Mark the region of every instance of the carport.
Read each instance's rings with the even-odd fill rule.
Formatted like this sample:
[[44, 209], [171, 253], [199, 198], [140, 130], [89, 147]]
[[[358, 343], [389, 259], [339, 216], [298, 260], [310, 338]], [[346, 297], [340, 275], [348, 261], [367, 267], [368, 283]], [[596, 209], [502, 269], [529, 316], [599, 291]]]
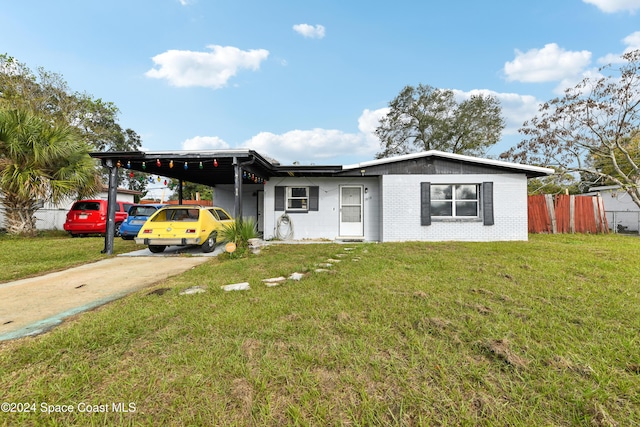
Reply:
[[92, 152], [90, 156], [101, 160], [102, 165], [109, 170], [108, 197], [108, 216], [103, 253], [112, 254], [113, 249], [115, 226], [115, 213], [118, 183], [118, 169], [122, 168], [176, 179], [180, 182], [178, 190], [179, 203], [182, 204], [182, 182], [186, 181], [214, 187], [223, 184], [232, 184], [234, 188], [235, 200], [233, 214], [235, 218], [242, 218], [242, 202], [243, 184], [264, 184], [268, 179], [276, 174], [276, 166], [253, 150], [241, 150], [217, 150], [193, 152], [187, 151], [137, 152], [130, 151], [114, 152]]

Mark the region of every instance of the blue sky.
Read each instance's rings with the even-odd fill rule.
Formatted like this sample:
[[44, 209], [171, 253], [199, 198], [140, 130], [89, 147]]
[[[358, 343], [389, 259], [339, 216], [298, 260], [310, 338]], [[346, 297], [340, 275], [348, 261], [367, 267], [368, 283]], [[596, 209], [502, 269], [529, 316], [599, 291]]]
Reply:
[[251, 148], [287, 164], [350, 164], [373, 159], [380, 146], [372, 133], [390, 101], [407, 85], [423, 84], [454, 90], [461, 99], [479, 91], [499, 98], [507, 124], [502, 140], [487, 153], [495, 156], [519, 141], [516, 129], [536, 114], [538, 104], [550, 99], [585, 76], [594, 75], [601, 64], [617, 60], [624, 51], [640, 47], [640, 0], [433, 1], [263, 0], [124, 0], [98, 1], [76, 0], [5, 0], [0, 11], [0, 53], [8, 53], [34, 70], [39, 66], [62, 75], [71, 88], [114, 103], [120, 110], [120, 125], [135, 130], [142, 138], [144, 148], [149, 151]]

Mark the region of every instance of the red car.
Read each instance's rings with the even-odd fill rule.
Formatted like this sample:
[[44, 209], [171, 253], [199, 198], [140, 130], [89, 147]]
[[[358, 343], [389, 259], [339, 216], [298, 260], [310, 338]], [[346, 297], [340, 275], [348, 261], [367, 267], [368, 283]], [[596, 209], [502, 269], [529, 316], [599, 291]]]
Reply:
[[[63, 226], [64, 230], [70, 233], [72, 237], [83, 236], [89, 234], [105, 234], [107, 221], [107, 200], [97, 200], [83, 200], [75, 202], [67, 214], [66, 221]], [[134, 203], [128, 202], [116, 201], [115, 231], [115, 235], [118, 236], [120, 226], [127, 217], [127, 212]]]

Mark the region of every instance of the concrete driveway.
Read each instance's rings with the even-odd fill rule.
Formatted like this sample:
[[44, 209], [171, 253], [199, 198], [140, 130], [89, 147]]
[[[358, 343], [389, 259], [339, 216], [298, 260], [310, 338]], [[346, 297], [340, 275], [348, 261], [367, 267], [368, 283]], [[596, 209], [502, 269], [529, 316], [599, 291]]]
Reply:
[[179, 274], [205, 262], [212, 256], [217, 256], [224, 249], [220, 246], [211, 254], [202, 254], [199, 248], [170, 248], [161, 254], [153, 254], [146, 249], [69, 269], [40, 276], [0, 284], [0, 341], [35, 335], [42, 333], [61, 323], [65, 318], [107, 303], [143, 288], [148, 287], [168, 277]]

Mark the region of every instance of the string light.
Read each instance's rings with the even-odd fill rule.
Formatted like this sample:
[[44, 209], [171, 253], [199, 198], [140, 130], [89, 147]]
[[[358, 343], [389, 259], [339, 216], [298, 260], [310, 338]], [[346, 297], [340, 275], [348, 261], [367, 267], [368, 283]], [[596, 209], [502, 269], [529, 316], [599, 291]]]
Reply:
[[[244, 180], [258, 184], [266, 184], [267, 180], [253, 173], [243, 170], [242, 173], [242, 177]], [[117, 160], [116, 165], [117, 168], [121, 168], [125, 164], [127, 169], [131, 169], [132, 165], [131, 161], [127, 159], [126, 163], [121, 160]], [[147, 178], [143, 177], [137, 178], [133, 171], [128, 174], [131, 179], [135, 179], [141, 182], [145, 182]], [[204, 169], [204, 163], [205, 163], [211, 160], [198, 161], [198, 168], [202, 170]], [[176, 164], [173, 159], [168, 159], [168, 167], [172, 169]], [[141, 171], [146, 171], [147, 168], [146, 161], [141, 161]], [[160, 158], [157, 158], [155, 163], [158, 168], [162, 168], [162, 162]], [[213, 166], [217, 168], [219, 165], [217, 158], [214, 158], [212, 162]], [[189, 162], [185, 161], [183, 167], [185, 171], [189, 169]], [[153, 183], [155, 180], [153, 176], [149, 176], [149, 182]], [[157, 175], [157, 182], [161, 184], [162, 180], [161, 177]], [[167, 186], [167, 180], [163, 181]]]

